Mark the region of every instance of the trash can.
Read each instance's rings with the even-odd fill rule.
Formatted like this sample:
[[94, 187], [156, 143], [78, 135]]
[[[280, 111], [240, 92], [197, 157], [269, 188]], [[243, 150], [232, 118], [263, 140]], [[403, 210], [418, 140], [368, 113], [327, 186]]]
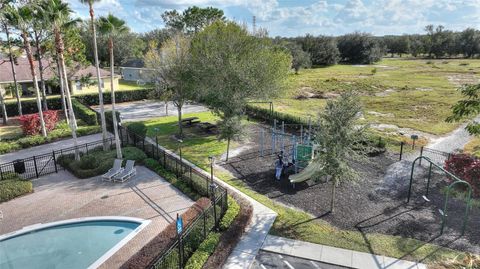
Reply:
[[21, 174], [25, 173], [25, 163], [23, 159], [17, 159], [19, 160], [15, 160], [13, 164], [15, 173]]

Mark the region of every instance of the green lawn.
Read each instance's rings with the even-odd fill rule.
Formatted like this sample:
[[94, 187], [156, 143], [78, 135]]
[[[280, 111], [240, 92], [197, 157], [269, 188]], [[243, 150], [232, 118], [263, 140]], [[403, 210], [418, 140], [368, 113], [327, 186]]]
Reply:
[[[198, 130], [192, 127], [183, 128], [185, 137], [183, 140], [182, 149], [182, 155], [198, 164], [208, 165], [208, 155], [218, 156], [225, 152], [227, 145], [226, 141], [219, 141], [215, 135], [200, 134]], [[144, 122], [148, 129], [147, 132], [147, 136], [154, 138], [155, 136], [155, 128], [159, 128], [158, 135], [158, 143], [172, 150], [178, 151], [179, 143], [171, 137], [178, 132], [177, 117], [175, 116], [168, 116], [150, 120]], [[183, 118], [196, 116], [203, 122], [209, 122], [214, 124], [220, 119], [210, 112], [200, 112], [202, 113], [188, 114], [184, 114]], [[236, 143], [232, 143], [232, 147], [234, 147]]]
[[117, 90], [131, 90], [144, 89], [148, 87], [152, 87], [152, 85], [151, 84], [139, 85], [138, 86], [136, 82], [121, 80], [120, 78], [119, 83], [119, 89]]
[[[429, 263], [453, 258], [463, 253], [412, 239], [380, 234], [366, 234], [354, 231], [341, 230], [322, 220], [317, 220], [311, 215], [301, 211], [286, 207], [251, 189], [242, 181], [234, 177], [230, 173], [216, 170], [215, 175], [224, 181], [240, 190], [278, 213], [278, 217], [270, 233], [281, 236], [321, 244], [394, 257], [425, 262]], [[187, 128], [182, 150], [184, 157], [205, 170], [209, 170], [208, 156], [221, 156], [226, 149], [226, 143], [217, 141], [215, 136], [199, 136], [191, 129]], [[161, 145], [178, 152], [178, 144], [172, 137], [177, 130], [176, 117], [165, 117], [144, 122], [148, 128], [147, 135], [154, 138], [155, 134], [154, 128], [159, 128], [158, 135], [158, 140]], [[208, 112], [194, 114], [187, 114], [183, 117], [196, 116], [203, 121], [214, 122], [219, 119]]]
[[[291, 74], [286, 84], [286, 93], [274, 100], [275, 110], [292, 114], [298, 116], [315, 116], [326, 103], [325, 99], [314, 99], [298, 100], [294, 98], [302, 92], [308, 91], [312, 93], [339, 92], [349, 89], [355, 89], [361, 92], [364, 105], [364, 116], [369, 123], [393, 124], [402, 127], [406, 127], [434, 134], [445, 134], [455, 129], [459, 124], [445, 124], [444, 120], [450, 113], [450, 107], [461, 97], [456, 90], [462, 83], [474, 83], [480, 71], [480, 60], [419, 60], [385, 59], [374, 65], [363, 65], [359, 66], [345, 65], [337, 65], [329, 67], [301, 70], [298, 75]], [[374, 68], [378, 69], [374, 76], [371, 72]], [[387, 115], [371, 114], [372, 111]]]

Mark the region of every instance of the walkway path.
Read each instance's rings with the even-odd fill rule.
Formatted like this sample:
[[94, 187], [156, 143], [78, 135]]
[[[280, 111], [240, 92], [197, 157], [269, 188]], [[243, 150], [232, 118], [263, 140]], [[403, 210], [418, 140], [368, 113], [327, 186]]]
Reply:
[[[327, 246], [300, 241], [269, 235], [268, 236], [262, 247], [262, 250], [301, 258], [350, 268], [363, 269], [427, 269], [426, 265], [418, 263], [382, 256]], [[283, 258], [280, 254], [277, 258], [281, 263]], [[260, 263], [261, 259], [255, 261], [261, 266], [256, 268], [263, 268]], [[312, 263], [313, 267], [304, 267], [307, 268], [315, 268]], [[292, 269], [297, 267], [293, 267], [288, 267]]]
[[[5, 163], [13, 161], [17, 159], [22, 159], [31, 157], [35, 155], [39, 155], [43, 154], [50, 153], [54, 150], [58, 150], [66, 148], [74, 147], [73, 138], [69, 139], [65, 139], [50, 143], [32, 147], [25, 149], [5, 154], [0, 156], [0, 163]], [[78, 138], [78, 143], [79, 145], [91, 142], [102, 140], [102, 134], [102, 133], [84, 136]], [[109, 133], [109, 137], [111, 136]]]
[[[272, 225], [276, 219], [277, 213], [233, 187], [214, 176], [215, 183], [216, 183], [226, 188], [229, 193], [234, 192], [251, 203], [253, 210], [252, 220], [247, 227], [245, 233], [241, 238], [239, 242], [230, 255], [223, 267], [227, 269], [242, 269], [250, 267], [264, 242]], [[201, 173], [205, 174], [206, 176], [210, 176], [210, 174], [187, 160], [183, 159], [184, 163]], [[170, 153], [173, 155], [177, 156], [175, 153], [163, 147], [159, 146], [160, 149]], [[147, 138], [147, 141], [154, 145], [155, 143], [152, 138]]]

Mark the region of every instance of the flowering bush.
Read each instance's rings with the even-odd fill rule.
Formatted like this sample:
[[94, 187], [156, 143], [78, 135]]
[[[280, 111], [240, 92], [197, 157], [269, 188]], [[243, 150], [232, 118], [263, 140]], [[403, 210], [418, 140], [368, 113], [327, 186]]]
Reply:
[[480, 196], [480, 160], [471, 155], [463, 154], [456, 154], [451, 156], [451, 158], [446, 161], [444, 166], [446, 170], [450, 172], [455, 175], [461, 179], [466, 181], [471, 184], [475, 196]]
[[[38, 113], [34, 114], [29, 114], [21, 116], [19, 118], [24, 135], [33, 135], [41, 133], [41, 129], [40, 118]], [[58, 110], [48, 110], [43, 112], [46, 130], [50, 131], [54, 129], [58, 120]]]

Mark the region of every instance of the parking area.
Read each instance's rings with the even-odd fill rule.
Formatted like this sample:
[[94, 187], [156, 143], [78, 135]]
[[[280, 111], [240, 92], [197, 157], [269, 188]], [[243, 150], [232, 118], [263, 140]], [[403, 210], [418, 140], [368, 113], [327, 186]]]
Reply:
[[[178, 113], [177, 109], [172, 102], [168, 102], [168, 106], [163, 102], [151, 100], [144, 100], [133, 102], [119, 103], [115, 105], [116, 110], [120, 112], [122, 117], [122, 121], [138, 121], [161, 117], [166, 116], [170, 116], [177, 115]], [[198, 104], [190, 103], [185, 105], [182, 109], [182, 114], [201, 112], [207, 111], [207, 108]], [[91, 106], [94, 110], [99, 111], [99, 106]], [[106, 105], [105, 108], [107, 110], [111, 110], [111, 105]]]

